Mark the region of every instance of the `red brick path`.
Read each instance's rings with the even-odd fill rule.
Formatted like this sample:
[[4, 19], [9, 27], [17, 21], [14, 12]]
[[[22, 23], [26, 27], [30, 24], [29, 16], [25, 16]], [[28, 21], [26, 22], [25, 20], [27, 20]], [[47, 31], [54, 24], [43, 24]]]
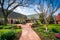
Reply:
[[41, 40], [37, 34], [36, 35], [35, 31], [33, 31], [31, 27], [32, 23], [28, 23], [24, 25], [20, 24], [18, 25], [20, 25], [22, 29], [22, 33], [20, 39], [18, 40]]

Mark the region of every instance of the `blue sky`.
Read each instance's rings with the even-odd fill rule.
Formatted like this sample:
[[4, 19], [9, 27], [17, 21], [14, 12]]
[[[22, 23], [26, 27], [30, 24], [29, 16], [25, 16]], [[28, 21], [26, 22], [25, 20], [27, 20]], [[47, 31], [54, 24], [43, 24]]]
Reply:
[[[37, 14], [38, 13], [33, 10], [35, 9], [39, 12], [37, 9], [37, 5], [39, 2], [39, 0], [32, 0], [33, 3], [29, 6], [31, 7], [24, 7], [20, 6], [15, 9], [14, 11], [22, 14], [27, 15]], [[58, 15], [56, 14], [60, 13], [60, 9], [57, 11], [56, 11], [54, 15]]]
[[24, 7], [20, 6], [15, 9], [14, 11], [20, 13], [25, 14], [23, 15], [28, 15], [35, 14], [37, 13], [33, 10], [36, 9], [36, 6], [39, 1], [40, 0], [32, 0], [33, 3], [30, 5], [29, 6], [31, 7]]
[[29, 7], [22, 7], [20, 6], [18, 7], [13, 11], [24, 14], [24, 15], [28, 15], [35, 14], [37, 13], [33, 10], [36, 9], [36, 6], [31, 8]]
[[[30, 0], [31, 2], [30, 1], [31, 5], [30, 3], [29, 7], [25, 7], [19, 6], [13, 11], [16, 12], [26, 15], [38, 14], [37, 13], [38, 12], [39, 14], [39, 11], [37, 9], [38, 3], [41, 1], [39, 0]], [[55, 11], [55, 15], [58, 15], [56, 14], [60, 13], [60, 8], [56, 13]], [[4, 6], [5, 6], [5, 9], [8, 5], [7, 4], [7, 0], [6, 1], [6, 2]], [[37, 11], [37, 12], [34, 11], [35, 8]], [[58, 0], [55, 0], [54, 4], [56, 1]], [[16, 5], [15, 3], [14, 5]], [[54, 0], [52, 0], [52, 1], [53, 1]], [[19, 1], [18, 0], [18, 2], [19, 2]], [[60, 4], [60, 1], [59, 2]]]

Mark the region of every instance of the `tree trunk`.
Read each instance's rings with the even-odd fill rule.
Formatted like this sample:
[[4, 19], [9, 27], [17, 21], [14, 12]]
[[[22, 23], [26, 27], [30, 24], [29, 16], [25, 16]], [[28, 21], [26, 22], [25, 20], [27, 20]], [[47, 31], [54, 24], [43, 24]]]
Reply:
[[46, 24], [46, 32], [48, 32], [48, 24]]
[[4, 25], [6, 26], [8, 21], [7, 17], [4, 17]]
[[48, 32], [48, 22], [46, 18], [45, 17], [46, 28], [46, 30], [44, 31]]
[[54, 18], [54, 22], [56, 25], [56, 18]]

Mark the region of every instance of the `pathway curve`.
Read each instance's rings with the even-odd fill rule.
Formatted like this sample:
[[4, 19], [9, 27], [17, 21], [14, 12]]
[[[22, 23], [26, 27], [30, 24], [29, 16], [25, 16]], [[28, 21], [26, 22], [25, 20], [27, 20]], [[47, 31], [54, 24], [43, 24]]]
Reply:
[[24, 25], [20, 24], [18, 25], [20, 25], [22, 29], [22, 33], [20, 39], [18, 40], [41, 40], [34, 30], [33, 31], [31, 27], [32, 23], [28, 23]]

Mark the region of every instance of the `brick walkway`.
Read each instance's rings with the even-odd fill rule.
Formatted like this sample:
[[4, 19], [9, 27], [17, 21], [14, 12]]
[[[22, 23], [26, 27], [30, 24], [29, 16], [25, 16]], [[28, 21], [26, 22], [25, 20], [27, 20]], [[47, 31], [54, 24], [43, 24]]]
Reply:
[[24, 25], [20, 24], [18, 25], [20, 25], [22, 29], [22, 33], [20, 39], [18, 40], [41, 40], [37, 34], [36, 35], [35, 31], [33, 31], [31, 27], [32, 23], [28, 23]]

